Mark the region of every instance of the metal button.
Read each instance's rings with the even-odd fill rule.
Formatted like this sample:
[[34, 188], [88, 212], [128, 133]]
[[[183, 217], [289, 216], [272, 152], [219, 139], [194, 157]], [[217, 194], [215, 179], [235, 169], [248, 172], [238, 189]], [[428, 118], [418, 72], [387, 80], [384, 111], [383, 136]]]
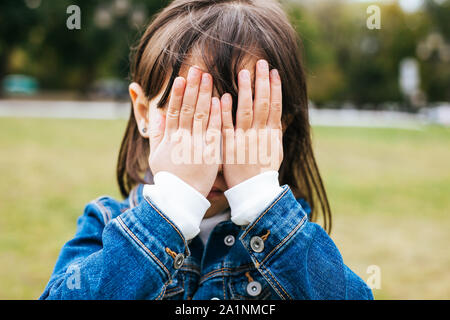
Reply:
[[251, 296], [258, 296], [261, 292], [262, 288], [260, 283], [256, 281], [251, 281], [247, 286], [247, 293]]
[[212, 297], [214, 298], [211, 298], [211, 300], [220, 300], [220, 299], [216, 297]]
[[184, 256], [182, 253], [178, 253], [180, 254], [177, 254], [174, 260], [174, 268], [176, 269], [180, 269], [183, 265], [185, 257]]
[[261, 237], [257, 236], [255, 236], [251, 238], [250, 245], [253, 251], [257, 252], [258, 253], [262, 252], [264, 249], [264, 242]]
[[235, 241], [235, 237], [233, 235], [229, 235], [225, 237], [224, 242], [226, 246], [230, 246], [230, 247], [234, 245]]

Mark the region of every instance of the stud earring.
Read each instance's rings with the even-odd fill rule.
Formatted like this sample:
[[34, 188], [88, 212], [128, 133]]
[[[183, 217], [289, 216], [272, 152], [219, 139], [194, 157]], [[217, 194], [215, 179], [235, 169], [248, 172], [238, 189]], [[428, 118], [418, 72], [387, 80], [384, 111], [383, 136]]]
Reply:
[[144, 119], [142, 119], [140, 123], [141, 128], [142, 128], [141, 130], [143, 134], [146, 134], [147, 133], [147, 129], [146, 124]]

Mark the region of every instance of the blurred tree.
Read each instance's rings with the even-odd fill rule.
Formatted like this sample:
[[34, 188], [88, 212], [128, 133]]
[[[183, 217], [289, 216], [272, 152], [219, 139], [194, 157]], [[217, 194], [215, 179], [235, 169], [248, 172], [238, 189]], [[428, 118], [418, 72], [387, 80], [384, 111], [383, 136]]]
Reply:
[[[138, 37], [138, 32], [155, 12], [164, 6], [169, 2], [162, 0], [147, 1], [129, 0], [60, 0], [56, 1], [34, 0], [3, 0], [0, 4], [0, 33], [1, 37], [0, 48], [0, 79], [4, 76], [8, 66], [8, 60], [14, 48], [19, 48], [26, 52], [27, 58], [23, 64], [13, 70], [7, 71], [22, 72], [38, 77], [43, 88], [60, 89], [73, 89], [80, 90], [83, 94], [87, 92], [94, 80], [100, 77], [117, 77], [125, 80], [128, 73], [128, 56], [130, 48]], [[81, 30], [69, 30], [66, 26], [66, 21], [69, 16], [66, 11], [69, 5], [78, 5], [81, 10]], [[35, 8], [31, 8], [25, 4], [31, 1], [37, 4]]]
[[[447, 20], [450, 15], [450, 0], [427, 0], [424, 9], [413, 13], [404, 13], [396, 2], [381, 3], [381, 30], [369, 30], [366, 26], [368, 4], [352, 1], [336, 0], [306, 1], [282, 0], [295, 28], [302, 38], [310, 98], [319, 106], [341, 106], [348, 101], [361, 108], [366, 106], [381, 108], [387, 102], [406, 103], [398, 85], [399, 64], [405, 57], [419, 58], [421, 73], [421, 86], [429, 101], [450, 101], [450, 25]], [[154, 0], [150, 1], [134, 0], [2, 0], [0, 4], [0, 80], [8, 73], [24, 73], [38, 78], [42, 88], [54, 90], [71, 90], [85, 94], [96, 80], [103, 78], [113, 78], [126, 79], [129, 68], [128, 58], [131, 46], [135, 44], [152, 15], [168, 4], [171, 0]], [[66, 12], [68, 5], [78, 5], [81, 9], [81, 30], [69, 30], [66, 26], [66, 21], [69, 16]]]
[[414, 57], [416, 53], [416, 46], [419, 40], [427, 34], [429, 27], [432, 23], [424, 12], [420, 12], [409, 14], [404, 13], [396, 3], [384, 5], [380, 4], [382, 15], [381, 29], [369, 30], [366, 25], [367, 16], [366, 12], [367, 4], [341, 1], [324, 1], [311, 3], [306, 2], [305, 6], [299, 6], [297, 2], [289, 7], [289, 12], [293, 23], [303, 40], [308, 77], [310, 98], [319, 106], [340, 106], [346, 102], [350, 102], [361, 108], [365, 106], [372, 108], [382, 107], [385, 102], [400, 102], [404, 100], [398, 84], [399, 68], [400, 61], [407, 57]]
[[27, 7], [24, 1], [10, 0], [2, 0], [0, 4], [0, 82], [9, 71], [8, 68], [9, 60], [13, 51], [18, 47], [23, 45], [28, 39], [30, 31], [37, 24], [38, 20], [36, 16], [29, 7]]
[[419, 56], [422, 60], [421, 67], [424, 80], [423, 88], [427, 95], [428, 100], [432, 102], [446, 101], [450, 101], [450, 25], [449, 21], [450, 13], [450, 0], [444, 0], [438, 1], [434, 0], [427, 0], [425, 8], [432, 22], [429, 34], [419, 43], [418, 52]]

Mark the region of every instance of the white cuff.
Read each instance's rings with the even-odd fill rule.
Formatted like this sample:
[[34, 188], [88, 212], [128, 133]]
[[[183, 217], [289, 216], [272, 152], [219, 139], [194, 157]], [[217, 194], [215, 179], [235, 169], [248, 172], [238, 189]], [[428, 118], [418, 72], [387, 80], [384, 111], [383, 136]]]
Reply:
[[235, 224], [243, 226], [252, 223], [262, 212], [283, 190], [280, 186], [278, 179], [278, 171], [268, 171], [251, 178], [228, 190], [224, 193], [230, 206], [231, 212], [231, 219]]
[[159, 172], [154, 177], [154, 185], [145, 185], [143, 191], [143, 195], [151, 199], [154, 204], [179, 228], [186, 240], [192, 240], [200, 231], [200, 224], [206, 212], [209, 208], [211, 204], [205, 197], [192, 187], [176, 176], [168, 172]]

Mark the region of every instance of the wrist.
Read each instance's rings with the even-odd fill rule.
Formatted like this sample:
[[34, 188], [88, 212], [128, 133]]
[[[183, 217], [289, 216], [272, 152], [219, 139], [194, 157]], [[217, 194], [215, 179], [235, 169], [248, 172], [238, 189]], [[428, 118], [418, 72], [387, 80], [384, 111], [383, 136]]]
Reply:
[[255, 170], [245, 170], [245, 172], [241, 173], [234, 173], [230, 176], [225, 175], [225, 179], [229, 190], [245, 182], [266, 172], [274, 171], [275, 170], [269, 168], [265, 169], [258, 168]]
[[144, 188], [144, 196], [149, 197], [164, 214], [179, 228], [186, 240], [193, 239], [199, 232], [200, 224], [206, 212], [210, 206], [209, 201], [195, 189], [172, 173], [161, 171], [154, 176], [155, 185], [146, 185]]
[[231, 211], [231, 220], [238, 225], [247, 225], [253, 222], [257, 217], [283, 190], [280, 186], [278, 179], [278, 171], [266, 171], [247, 180], [231, 188], [224, 193], [229, 203]]

